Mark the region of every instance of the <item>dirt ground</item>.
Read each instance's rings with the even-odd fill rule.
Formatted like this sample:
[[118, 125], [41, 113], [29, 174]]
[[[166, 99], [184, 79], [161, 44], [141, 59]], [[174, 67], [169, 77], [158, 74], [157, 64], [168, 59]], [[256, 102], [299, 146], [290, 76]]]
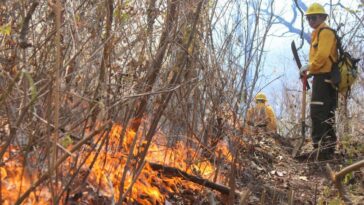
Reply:
[[[273, 137], [264, 137], [255, 141], [253, 149], [242, 154], [241, 159], [243, 162], [243, 167], [238, 174], [238, 189], [243, 189], [248, 187], [252, 192], [247, 201], [251, 204], [326, 204], [334, 205], [341, 204], [338, 192], [334, 185], [328, 177], [328, 173], [326, 170], [327, 163], [336, 172], [351, 164], [364, 159], [362, 151], [363, 141], [351, 141], [351, 145], [362, 148], [357, 150], [353, 147], [349, 148], [355, 150], [350, 152], [342, 146], [338, 148], [333, 159], [323, 161], [316, 160], [312, 157], [292, 158], [291, 154], [292, 150], [292, 146], [283, 138], [279, 136]], [[348, 191], [353, 204], [364, 204], [364, 168], [363, 168], [345, 176], [343, 180], [344, 187]], [[308, 139], [300, 152], [309, 154], [313, 151]]]

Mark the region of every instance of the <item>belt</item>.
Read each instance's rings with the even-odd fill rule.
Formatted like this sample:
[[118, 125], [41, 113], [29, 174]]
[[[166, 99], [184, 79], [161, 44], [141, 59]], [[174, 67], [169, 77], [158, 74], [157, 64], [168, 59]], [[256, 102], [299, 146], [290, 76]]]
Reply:
[[332, 72], [328, 72], [326, 73], [311, 73], [309, 74], [315, 76], [319, 76], [332, 75], [330, 73]]

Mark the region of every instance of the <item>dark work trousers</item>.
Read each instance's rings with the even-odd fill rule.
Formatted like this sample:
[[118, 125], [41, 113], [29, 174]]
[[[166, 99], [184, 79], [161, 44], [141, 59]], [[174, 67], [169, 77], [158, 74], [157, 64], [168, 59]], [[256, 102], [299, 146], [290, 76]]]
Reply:
[[328, 80], [331, 78], [329, 73], [324, 74], [320, 74], [314, 75], [312, 87], [312, 95], [310, 107], [310, 112], [312, 123], [312, 138], [314, 147], [317, 148], [320, 141], [321, 141], [321, 146], [330, 146], [331, 151], [335, 149], [336, 142], [337, 138], [335, 132], [335, 111], [337, 104], [337, 92]]

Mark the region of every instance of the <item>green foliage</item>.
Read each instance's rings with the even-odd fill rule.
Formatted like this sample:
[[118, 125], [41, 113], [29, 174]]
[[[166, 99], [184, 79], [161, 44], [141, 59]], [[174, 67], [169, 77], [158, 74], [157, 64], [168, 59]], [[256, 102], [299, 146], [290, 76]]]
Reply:
[[24, 70], [23, 69], [22, 74], [24, 74], [29, 83], [31, 92], [31, 100], [34, 101], [37, 95], [37, 92], [36, 87], [32, 78], [29, 73], [30, 72], [28, 72]]
[[122, 8], [120, 4], [119, 4], [115, 7], [113, 15], [115, 19], [121, 20], [120, 19], [121, 15], [122, 11], [121, 12]]
[[[321, 197], [318, 200], [318, 205], [343, 205], [343, 203], [339, 197], [331, 187], [325, 186], [324, 185]], [[337, 196], [334, 196], [335, 195]]]
[[123, 22], [127, 21], [130, 17], [131, 16], [127, 13], [122, 13], [120, 17], [120, 21]]
[[323, 198], [321, 198], [319, 199], [317, 204], [320, 205], [344, 205], [344, 204], [339, 197], [335, 197], [335, 198], [328, 201]]
[[11, 33], [11, 24], [10, 22], [4, 25], [0, 26], [0, 34], [4, 35], [5, 36], [10, 35]]
[[126, 0], [124, 3], [125, 6], [129, 6], [131, 4], [131, 0]]
[[326, 186], [324, 186], [323, 195], [325, 197], [329, 197], [331, 195], [331, 191], [330, 187]]
[[129, 14], [127, 9], [125, 8], [129, 8], [130, 1], [126, 1], [125, 3], [121, 4], [119, 4], [115, 7], [113, 15], [115, 19], [116, 19], [121, 23], [123, 23], [129, 20], [131, 15]]
[[364, 153], [364, 143], [360, 144], [358, 144], [357, 149], [358, 153]]
[[59, 143], [64, 147], [66, 148], [70, 145], [73, 144], [73, 140], [71, 138], [69, 134], [68, 134], [62, 138], [61, 139]]
[[215, 2], [216, 1], [210, 0], [207, 2], [207, 6], [205, 6], [209, 9], [210, 9], [214, 8]]
[[350, 160], [356, 155], [359, 153], [363, 153], [364, 151], [364, 144], [362, 143], [357, 143], [353, 142], [352, 136], [348, 135], [344, 136], [343, 137], [340, 141], [341, 141], [342, 147], [345, 151], [345, 152], [349, 158], [348, 160], [349, 164], [351, 164]]
[[342, 205], [343, 204], [341, 200], [337, 197], [334, 199], [329, 201], [328, 205]]
[[350, 180], [354, 178], [354, 176], [352, 172], [351, 172], [347, 174], [346, 174], [342, 180], [342, 181], [346, 186], [348, 184]]

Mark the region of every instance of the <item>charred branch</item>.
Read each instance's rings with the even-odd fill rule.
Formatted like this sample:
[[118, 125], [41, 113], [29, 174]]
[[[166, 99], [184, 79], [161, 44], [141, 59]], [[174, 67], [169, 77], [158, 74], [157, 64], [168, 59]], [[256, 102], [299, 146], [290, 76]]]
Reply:
[[33, 46], [31, 44], [27, 42], [26, 38], [27, 32], [28, 34], [30, 20], [32, 16], [35, 11], [36, 7], [40, 4], [38, 3], [40, 2], [36, 1], [34, 2], [33, 2], [24, 20], [21, 30], [19, 40], [19, 46], [24, 49], [28, 47]]
[[181, 177], [186, 180], [193, 182], [202, 186], [210, 188], [219, 192], [227, 196], [230, 192], [230, 188], [210, 181], [197, 176], [191, 175], [179, 169], [172, 167], [149, 162], [150, 165], [153, 170], [161, 172], [167, 176], [176, 177]]

